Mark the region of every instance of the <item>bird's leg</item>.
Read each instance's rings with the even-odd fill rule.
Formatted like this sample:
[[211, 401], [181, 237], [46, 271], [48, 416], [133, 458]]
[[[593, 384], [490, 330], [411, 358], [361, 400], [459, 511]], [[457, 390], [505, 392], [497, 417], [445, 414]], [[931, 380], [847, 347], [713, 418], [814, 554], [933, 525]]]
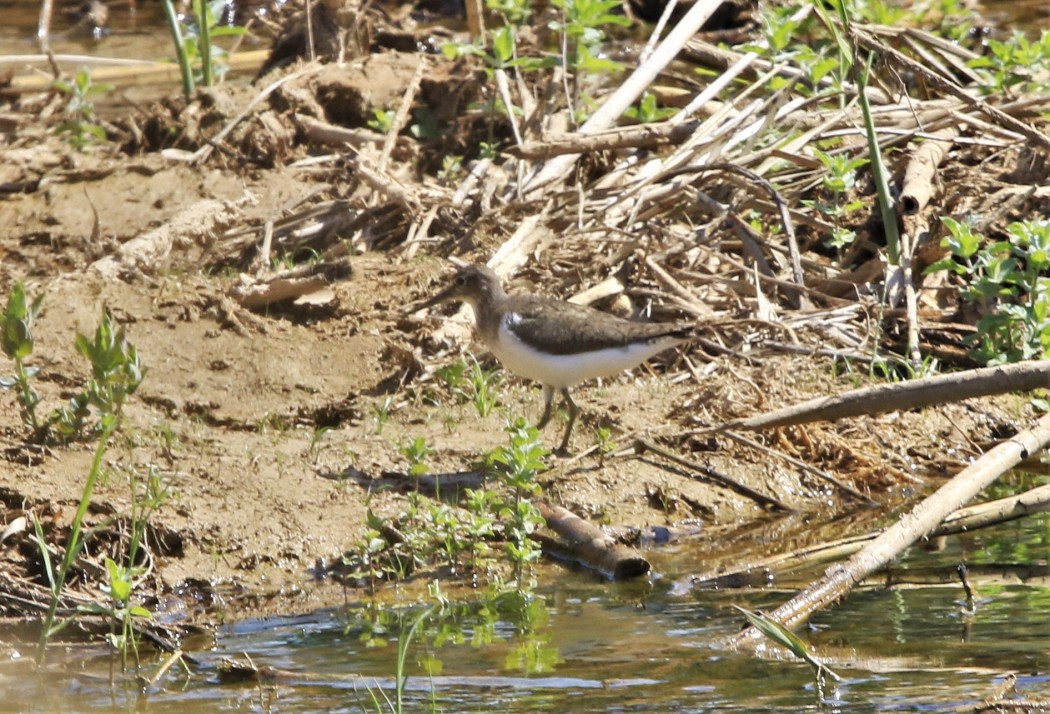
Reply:
[[540, 420], [537, 424], [537, 429], [541, 430], [546, 426], [551, 417], [554, 392], [554, 389], [544, 384], [543, 389], [543, 394], [545, 402], [544, 410]]
[[568, 388], [564, 388], [560, 392], [569, 410], [569, 421], [561, 444], [557, 452], [563, 453], [567, 453], [574, 424], [579, 413], [579, 408], [572, 398]]

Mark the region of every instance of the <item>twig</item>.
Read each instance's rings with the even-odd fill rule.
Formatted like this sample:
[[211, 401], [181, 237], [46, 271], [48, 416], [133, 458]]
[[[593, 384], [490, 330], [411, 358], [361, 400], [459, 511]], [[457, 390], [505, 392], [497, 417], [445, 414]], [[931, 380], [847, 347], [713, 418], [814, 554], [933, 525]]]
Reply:
[[762, 505], [789, 512], [794, 510], [777, 499], [758, 492], [743, 484], [717, 471], [710, 466], [697, 463], [656, 445], [650, 441], [638, 437], [634, 443], [636, 453], [641, 454], [648, 451], [694, 472], [693, 478], [703, 481], [709, 481], [725, 487]]
[[421, 204], [416, 196], [395, 179], [384, 173], [369, 167], [361, 157], [349, 159], [348, 163], [354, 168], [356, 175], [372, 188], [398, 203], [413, 215], [418, 214], [422, 208]]
[[377, 164], [377, 169], [380, 173], [384, 173], [392, 151], [396, 143], [400, 131], [408, 120], [409, 113], [416, 94], [419, 88], [427, 63], [425, 54], [419, 52], [417, 66], [406, 88], [399, 106], [387, 133], [385, 142]]
[[629, 148], [641, 148], [652, 149], [677, 144], [692, 136], [700, 123], [695, 121], [677, 124], [666, 122], [616, 128], [588, 135], [572, 134], [555, 134], [545, 136], [543, 141], [529, 141], [519, 145], [507, 147], [506, 153], [520, 158], [535, 159], [545, 159], [560, 155], [588, 153], [598, 151], [611, 151]]
[[974, 107], [1000, 124], [1024, 136], [1030, 141], [1040, 146], [1045, 150], [1050, 150], [1050, 138], [1029, 125], [1014, 118], [983, 100], [972, 96], [951, 81], [893, 48], [879, 41], [862, 31], [852, 29], [851, 34], [858, 44], [877, 54], [881, 58], [890, 60], [910, 72], [922, 77], [931, 86]]
[[169, 656], [155, 674], [149, 679], [148, 683], [150, 687], [154, 687], [157, 683], [176, 662], [182, 659], [183, 653], [181, 649], [175, 649]]
[[[658, 75], [678, 54], [682, 48], [721, 5], [721, 0], [701, 0], [695, 2], [644, 64], [639, 65], [625, 82], [618, 87], [580, 129], [580, 134], [591, 134], [605, 129], [612, 125], [655, 79]], [[523, 194], [528, 194], [563, 176], [575, 162], [579, 154], [563, 155], [537, 168], [523, 183]]]

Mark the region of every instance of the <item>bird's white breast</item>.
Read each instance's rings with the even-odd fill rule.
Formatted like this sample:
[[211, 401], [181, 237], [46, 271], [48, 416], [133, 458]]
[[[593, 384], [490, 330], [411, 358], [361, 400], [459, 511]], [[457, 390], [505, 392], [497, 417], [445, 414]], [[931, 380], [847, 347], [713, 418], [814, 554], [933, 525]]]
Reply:
[[495, 343], [488, 345], [504, 367], [520, 376], [535, 380], [559, 390], [571, 387], [589, 379], [613, 375], [635, 366], [664, 350], [684, 340], [666, 337], [635, 343], [622, 347], [616, 347], [575, 354], [556, 355], [543, 352], [533, 347], [516, 336], [508, 326], [518, 319], [516, 314], [508, 313], [500, 322]]

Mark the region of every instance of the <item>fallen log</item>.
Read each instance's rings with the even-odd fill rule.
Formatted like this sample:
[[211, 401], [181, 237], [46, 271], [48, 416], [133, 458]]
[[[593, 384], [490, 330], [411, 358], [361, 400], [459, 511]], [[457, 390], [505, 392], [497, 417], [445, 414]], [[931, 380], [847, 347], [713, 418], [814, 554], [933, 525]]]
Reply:
[[533, 502], [548, 526], [561, 540], [541, 536], [537, 539], [543, 545], [544, 553], [551, 557], [575, 562], [612, 580], [626, 580], [644, 575], [650, 571], [650, 563], [635, 549], [620, 543], [599, 528], [562, 507], [539, 500]]

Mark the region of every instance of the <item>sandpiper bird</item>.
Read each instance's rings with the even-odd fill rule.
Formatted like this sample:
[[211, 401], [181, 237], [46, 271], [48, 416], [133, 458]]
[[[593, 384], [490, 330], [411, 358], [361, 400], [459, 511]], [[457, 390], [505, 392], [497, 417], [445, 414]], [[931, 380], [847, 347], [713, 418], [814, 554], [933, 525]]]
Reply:
[[551, 416], [554, 391], [560, 392], [569, 410], [569, 420], [559, 451], [566, 452], [579, 409], [570, 394], [570, 388], [588, 379], [612, 375], [635, 366], [662, 351], [687, 340], [693, 332], [693, 325], [633, 322], [590, 307], [532, 294], [507, 295], [496, 272], [483, 265], [468, 265], [459, 269], [448, 286], [415, 309], [425, 309], [447, 300], [460, 300], [472, 306], [479, 336], [505, 368], [519, 375], [542, 383], [545, 403], [544, 412], [537, 426], [544, 429]]

